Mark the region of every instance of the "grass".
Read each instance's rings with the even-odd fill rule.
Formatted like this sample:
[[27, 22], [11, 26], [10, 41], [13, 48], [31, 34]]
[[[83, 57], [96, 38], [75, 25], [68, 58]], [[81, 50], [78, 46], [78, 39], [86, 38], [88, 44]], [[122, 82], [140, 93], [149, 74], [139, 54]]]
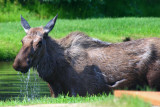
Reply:
[[[115, 43], [116, 42], [120, 42], [126, 37], [130, 37], [134, 39], [149, 37], [159, 37], [160, 35], [160, 18], [127, 18], [123, 17], [125, 18], [113, 18], [93, 19], [88, 19], [82, 20], [78, 19], [72, 20], [62, 19], [58, 19], [56, 24], [53, 30], [49, 35], [56, 39], [64, 37], [71, 32], [76, 31], [80, 31], [84, 32], [90, 36], [101, 40]], [[0, 60], [13, 60], [16, 55], [20, 49], [21, 47], [21, 39], [25, 36], [25, 32], [21, 26], [20, 21], [18, 22], [4, 22], [0, 23]], [[33, 27], [35, 27], [43, 25], [44, 26], [51, 19], [45, 20], [32, 20], [28, 19], [29, 24]]]
[[107, 107], [105, 106], [116, 107], [150, 107], [151, 105], [152, 104], [143, 101], [143, 100], [136, 97], [124, 96], [121, 98], [116, 98], [112, 95], [111, 94], [107, 96], [108, 95], [103, 94], [103, 95], [94, 96], [80, 97], [79, 96], [75, 97], [67, 97], [61, 96], [57, 98], [45, 97], [44, 97], [37, 99], [29, 100], [24, 98], [24, 100], [20, 101], [22, 100], [13, 100], [13, 99], [5, 101], [0, 101], [0, 106], [10, 106], [23, 105], [27, 105], [44, 104], [58, 104], [56, 103], [60, 104], [65, 103], [65, 104], [78, 103], [89, 103], [91, 105], [102, 106]]
[[31, 12], [28, 10], [24, 8], [21, 8], [24, 6], [20, 6], [22, 5], [15, 3], [16, 4], [7, 3], [6, 5], [2, 5], [4, 4], [0, 2], [0, 8], [1, 6], [0, 11], [0, 15], [1, 13], [0, 18], [0, 22], [1, 22], [16, 21], [21, 19], [19, 18], [22, 13], [25, 17], [29, 17], [31, 15], [33, 16], [31, 18], [34, 19], [37, 17], [33, 17], [35, 16], [35, 13]]

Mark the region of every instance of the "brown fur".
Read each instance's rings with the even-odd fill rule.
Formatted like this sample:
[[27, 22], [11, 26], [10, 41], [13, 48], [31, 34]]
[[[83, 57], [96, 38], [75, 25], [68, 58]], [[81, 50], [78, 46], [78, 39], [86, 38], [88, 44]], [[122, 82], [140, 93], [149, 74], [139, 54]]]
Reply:
[[[56, 98], [59, 94], [65, 94], [69, 93], [70, 96], [76, 96], [78, 93], [80, 96], [84, 96], [87, 94], [96, 94], [104, 92], [108, 93], [109, 92], [114, 89], [121, 88], [135, 89], [137, 85], [143, 86], [148, 84], [151, 88], [155, 88], [160, 91], [160, 38], [153, 38], [141, 39], [127, 42], [112, 44], [107, 43], [99, 41], [96, 41], [88, 36], [80, 32], [74, 32], [63, 38], [58, 40], [53, 39], [47, 35], [43, 34], [43, 28], [31, 28], [28, 34], [23, 39], [23, 46], [22, 48], [16, 57], [13, 66], [17, 70], [23, 72], [27, 72], [28, 69], [33, 66], [38, 72], [40, 77], [44, 80], [49, 83], [52, 92]], [[41, 47], [37, 46], [40, 40], [42, 42]]]

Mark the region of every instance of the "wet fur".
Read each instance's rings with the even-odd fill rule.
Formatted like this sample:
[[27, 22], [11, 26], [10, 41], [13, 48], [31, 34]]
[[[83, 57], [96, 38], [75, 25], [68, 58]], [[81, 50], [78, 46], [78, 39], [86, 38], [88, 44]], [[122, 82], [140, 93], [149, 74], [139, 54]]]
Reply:
[[56, 97], [60, 94], [67, 94], [71, 96], [75, 96], [78, 94], [81, 96], [85, 96], [87, 93], [91, 95], [106, 92], [104, 93], [108, 93], [115, 89], [122, 89], [126, 88], [131, 89], [137, 89], [138, 85], [142, 87], [148, 85], [153, 88], [160, 90], [160, 38], [150, 38], [142, 39], [119, 43], [113, 44], [101, 41], [90, 37], [80, 32], [72, 32], [67, 36], [61, 39], [57, 40], [51, 38], [48, 34], [53, 28], [57, 18], [57, 14], [53, 19], [49, 21], [47, 25], [44, 27], [31, 28], [27, 21], [21, 16], [21, 23], [27, 35], [22, 39], [23, 46], [17, 55], [13, 64], [14, 69], [23, 73], [26, 73], [30, 67], [37, 69], [38, 74], [44, 81], [48, 82], [51, 94]]
[[72, 96], [79, 94], [79, 95], [83, 96], [87, 94], [95, 94], [104, 92], [109, 93], [112, 89], [121, 88], [135, 89], [137, 85], [143, 86], [145, 85], [149, 85], [153, 88], [157, 88], [157, 90], [160, 90], [160, 64], [159, 57], [160, 59], [159, 47], [160, 47], [159, 43], [160, 39], [158, 38], [153, 38], [143, 39], [122, 43], [112, 44], [101, 42], [94, 41], [93, 39], [82, 33], [78, 32], [75, 32], [70, 34], [66, 37], [59, 40], [55, 40], [49, 37], [46, 38], [47, 47], [46, 54], [48, 55], [42, 57], [38, 65], [37, 69], [39, 76], [49, 83], [53, 90], [55, 97], [62, 93], [67, 94], [68, 92]]

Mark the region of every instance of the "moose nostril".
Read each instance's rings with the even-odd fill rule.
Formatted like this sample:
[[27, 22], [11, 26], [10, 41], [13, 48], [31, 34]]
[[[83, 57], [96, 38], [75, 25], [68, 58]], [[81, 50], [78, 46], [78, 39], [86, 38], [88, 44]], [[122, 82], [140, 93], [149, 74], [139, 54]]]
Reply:
[[14, 63], [12, 66], [13, 66], [13, 67], [16, 71], [20, 71], [21, 70], [19, 65]]
[[15, 60], [13, 64], [14, 65], [12, 65], [15, 70], [18, 69], [19, 65], [19, 60]]
[[12, 65], [15, 70], [17, 69], [17, 67], [15, 63], [12, 64], [14, 65]]

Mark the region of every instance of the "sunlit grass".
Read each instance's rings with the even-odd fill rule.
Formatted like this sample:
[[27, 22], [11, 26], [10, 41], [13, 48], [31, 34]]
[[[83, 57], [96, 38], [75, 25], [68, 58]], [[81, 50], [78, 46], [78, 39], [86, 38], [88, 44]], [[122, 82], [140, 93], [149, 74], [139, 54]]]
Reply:
[[[105, 18], [103, 19], [87, 19], [83, 20], [77, 19], [76, 20], [58, 19], [56, 24], [53, 30], [49, 35], [56, 39], [64, 37], [71, 32], [75, 31], [79, 31], [83, 32], [92, 37], [97, 38], [104, 41], [113, 42], [120, 42], [126, 37], [130, 37], [134, 39], [150, 37], [159, 37], [160, 35], [160, 18]], [[21, 47], [21, 39], [25, 36], [25, 32], [21, 26], [20, 22], [2, 22], [4, 23], [0, 23], [0, 60], [13, 60], [15, 56], [18, 52]], [[41, 25], [45, 26], [46, 24], [50, 19], [46, 20], [33, 20], [27, 19], [30, 25], [30, 26], [34, 27], [41, 26]]]
[[23, 105], [27, 105], [44, 104], [62, 104], [79, 103], [79, 107], [80, 105], [80, 103], [86, 103], [90, 105], [98, 106], [102, 106], [107, 107], [105, 106], [114, 107], [150, 107], [151, 105], [152, 104], [143, 101], [143, 100], [136, 97], [124, 96], [121, 98], [117, 98], [110, 94], [108, 96], [105, 94], [101, 95], [93, 96], [79, 97], [81, 96], [74, 97], [62, 96], [64, 95], [57, 97], [59, 98], [45, 97], [44, 97], [36, 99], [32, 99], [28, 100], [29, 99], [25, 98], [22, 100], [14, 99], [14, 100], [12, 99], [4, 101], [0, 101], [0, 106], [10, 106]]

